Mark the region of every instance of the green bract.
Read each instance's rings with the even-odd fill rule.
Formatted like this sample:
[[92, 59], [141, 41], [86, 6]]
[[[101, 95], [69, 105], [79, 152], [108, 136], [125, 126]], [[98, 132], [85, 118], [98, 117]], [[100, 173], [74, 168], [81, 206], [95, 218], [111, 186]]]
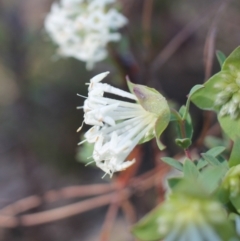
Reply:
[[221, 71], [213, 76], [204, 84], [204, 88], [198, 90], [191, 96], [191, 100], [200, 108], [206, 110], [212, 110], [218, 112], [218, 119], [223, 129], [232, 139], [236, 139], [240, 132], [240, 47], [235, 49], [223, 63]]
[[170, 109], [166, 100], [159, 92], [152, 88], [145, 86], [131, 83], [129, 80], [127, 81], [130, 92], [134, 94], [137, 98], [139, 103], [146, 111], [156, 115], [157, 119], [155, 123], [154, 132], [149, 132], [149, 134], [144, 137], [139, 143], [143, 143], [152, 139], [155, 135], [157, 143], [160, 150], [164, 149], [166, 147], [160, 142], [159, 138], [163, 131], [165, 130], [169, 123], [170, 119]]
[[236, 197], [234, 196], [240, 195], [240, 165], [239, 165], [232, 167], [227, 173], [223, 181], [223, 188], [228, 190], [230, 195], [231, 196]]
[[240, 165], [238, 165], [233, 167], [227, 172], [227, 173], [222, 183], [222, 191], [221, 195], [223, 199], [225, 202], [230, 201], [237, 210], [239, 213], [240, 209]]
[[140, 240], [149, 241], [155, 241], [164, 239], [165, 241], [194, 240], [221, 241], [231, 240], [232, 239], [237, 238], [236, 234], [230, 222], [227, 218], [227, 214], [220, 202], [210, 197], [200, 190], [192, 187], [190, 191], [186, 186], [177, 190], [175, 190], [163, 204], [159, 206], [144, 218], [133, 228], [133, 232]]

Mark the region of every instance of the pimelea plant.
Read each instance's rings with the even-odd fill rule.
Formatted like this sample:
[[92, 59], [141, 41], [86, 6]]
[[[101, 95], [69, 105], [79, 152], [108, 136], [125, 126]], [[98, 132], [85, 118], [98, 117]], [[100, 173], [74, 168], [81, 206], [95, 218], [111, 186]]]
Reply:
[[[217, 146], [200, 155], [201, 157], [193, 160], [186, 157], [183, 163], [179, 163], [177, 160], [167, 157], [162, 158], [162, 160], [182, 172], [183, 176], [180, 178], [169, 179], [169, 185], [172, 191], [163, 203], [134, 226], [133, 233], [142, 240], [158, 240], [163, 239], [167, 241], [188, 240], [239, 240], [239, 224], [240, 198], [239, 166], [240, 162], [239, 153], [240, 149], [239, 130], [240, 121], [239, 116], [239, 102], [238, 97], [239, 93], [240, 55], [240, 48], [238, 47], [226, 59], [221, 52], [218, 57], [222, 68], [220, 72], [211, 77], [204, 85], [198, 85], [193, 88], [188, 97], [187, 106], [190, 100], [201, 109], [216, 111], [219, 122], [226, 134], [235, 142], [230, 156], [227, 158], [221, 155], [225, 148]], [[175, 116], [172, 120], [180, 124], [179, 129], [185, 130], [185, 134], [191, 125], [190, 120], [185, 117], [189, 115], [188, 108], [184, 108], [185, 114], [175, 111], [171, 113]], [[190, 135], [182, 141], [176, 140], [178, 144], [184, 148], [188, 147], [188, 143], [192, 143]], [[188, 138], [189, 142], [185, 143]]]
[[[182, 162], [170, 157], [162, 157], [164, 162], [180, 171], [183, 175], [168, 180], [171, 191], [164, 201], [149, 214], [137, 223], [132, 229], [133, 234], [140, 240], [152, 241], [156, 240], [177, 241], [188, 241], [192, 240], [201, 241], [228, 241], [239, 240], [239, 228], [240, 196], [240, 159], [239, 155], [240, 145], [239, 133], [240, 123], [240, 103], [239, 94], [240, 87], [239, 83], [240, 69], [240, 48], [237, 48], [227, 59], [221, 55], [222, 70], [211, 78], [203, 85], [197, 85], [193, 87], [188, 96], [186, 105], [177, 110], [170, 108], [168, 102], [159, 92], [146, 86], [134, 84], [127, 80], [130, 93], [101, 82], [110, 72], [102, 73], [92, 78], [89, 83], [88, 96], [81, 108], [84, 110], [84, 123], [92, 126], [85, 134], [84, 139], [80, 144], [87, 142], [94, 144], [92, 156], [97, 166], [112, 177], [115, 172], [123, 171], [133, 165], [135, 160], [126, 160], [128, 156], [135, 146], [150, 140], [155, 137], [157, 141], [159, 149], [162, 150], [166, 147], [160, 142], [159, 137], [171, 121], [176, 126], [178, 131], [175, 140], [176, 144], [185, 151], [185, 158]], [[217, 113], [220, 124], [225, 132], [235, 142], [232, 152], [228, 158], [222, 155], [225, 148], [221, 146], [216, 146], [193, 160], [189, 152], [192, 141], [193, 130], [189, 108], [191, 101], [199, 107], [205, 110], [211, 110]], [[109, 93], [131, 100], [131, 102], [105, 97], [105, 93]]]
[[[160, 152], [167, 147], [160, 141], [160, 137], [170, 123], [176, 127], [175, 143], [183, 150], [184, 156], [181, 160], [171, 157], [162, 157], [161, 160], [179, 171], [180, 175], [168, 179], [168, 191], [164, 201], [132, 227], [132, 232], [139, 240], [148, 241], [155, 241], [159, 240], [172, 241], [235, 241], [240, 240], [240, 152], [240, 46], [227, 57], [219, 51], [217, 55], [221, 68], [220, 72], [212, 76], [202, 85], [193, 86], [187, 97], [186, 104], [179, 109], [172, 108], [171, 103], [160, 93], [156, 90], [147, 86], [134, 83], [127, 77], [125, 81], [129, 91], [122, 90], [104, 82], [110, 72], [103, 72], [92, 77], [88, 83], [88, 94], [85, 98], [84, 105], [77, 108], [83, 110], [84, 114], [82, 126], [77, 131], [81, 131], [84, 124], [91, 126], [84, 134], [83, 139], [79, 144], [84, 146], [89, 143], [92, 147], [91, 157], [93, 161], [84, 160], [84, 162], [93, 163], [104, 172], [103, 179], [109, 177], [114, 179], [116, 173], [131, 169], [138, 161], [131, 157], [131, 153], [137, 145], [155, 139]], [[54, 3], [45, 21], [45, 28], [52, 39], [59, 47], [58, 53], [63, 56], [74, 57], [87, 63], [87, 69], [92, 69], [95, 63], [104, 59], [108, 56], [107, 44], [112, 41], [120, 41], [121, 35], [116, 31], [127, 23], [127, 19], [113, 7], [114, 0], [62, 0], [58, 3]], [[204, 111], [212, 111], [216, 113], [220, 125], [233, 144], [232, 150], [224, 153], [226, 147], [217, 145], [196, 156], [191, 155], [193, 131], [192, 119], [189, 110], [191, 102]], [[146, 47], [149, 41], [149, 35], [145, 40]]]
[[[5, 189], [4, 180], [12, 179], [10, 172], [21, 177], [20, 183], [12, 183], [10, 189], [2, 190], [0, 214], [1, 240], [71, 240], [128, 241], [132, 240], [151, 241], [240, 241], [240, 63], [239, 30], [239, 0], [230, 7], [232, 16], [220, 16], [231, 1], [225, 0], [221, 1], [115, 0], [51, 0], [45, 1], [0, 1], [0, 77], [1, 87], [0, 91], [1, 127], [0, 137], [3, 165], [1, 183]], [[50, 170], [44, 173], [47, 163], [37, 172], [37, 160], [46, 157], [46, 163], [54, 154], [61, 160], [71, 156], [75, 132], [70, 128], [62, 128], [59, 118], [67, 121], [70, 127], [79, 124], [80, 139], [78, 153], [80, 161], [95, 168], [93, 172], [80, 165], [82, 177], [76, 171], [76, 178], [64, 178], [63, 183], [76, 180], [77, 184], [67, 187], [59, 188], [44, 192], [61, 173]], [[76, 60], [54, 64], [54, 71], [50, 71], [51, 63], [40, 58], [49, 51], [42, 51], [44, 47], [36, 36], [32, 39], [32, 26], [40, 24], [34, 19], [49, 1], [53, 3], [44, 23], [45, 31], [57, 48], [57, 55], [61, 57], [72, 57]], [[100, 235], [88, 238], [85, 234], [75, 237], [79, 227], [95, 232], [94, 218], [90, 218], [83, 226], [80, 222], [68, 222], [70, 230], [47, 228], [46, 224], [74, 216], [102, 206], [109, 206], [102, 227]], [[79, 123], [75, 123], [69, 112], [75, 106], [68, 94], [73, 88], [83, 100], [77, 108], [81, 110]], [[130, 227], [109, 235], [120, 208]], [[208, 32], [203, 53], [205, 71], [204, 82], [202, 73], [197, 74], [202, 65], [198, 55], [206, 27]], [[45, 225], [44, 237], [31, 238], [27, 233], [42, 233], [25, 231], [36, 225]], [[227, 49], [231, 49], [227, 56], [214, 47], [228, 43]], [[31, 196], [15, 201], [21, 190], [31, 191]], [[185, 98], [181, 105], [168, 98], [171, 94], [177, 99], [176, 94]], [[189, 18], [199, 12], [205, 4], [205, 10], [194, 21], [189, 23]], [[174, 53], [179, 54], [165, 69], [161, 68]], [[70, 85], [69, 78], [78, 80], [79, 90]], [[91, 184], [79, 185], [79, 180], [87, 176]], [[200, 119], [190, 108], [194, 105], [202, 115]], [[205, 29], [191, 38], [197, 29], [205, 23]], [[58, 89], [53, 86], [55, 78], [62, 81]], [[88, 71], [81, 65], [76, 70], [77, 60], [84, 62]], [[212, 75], [214, 59], [218, 59], [217, 69]], [[120, 236], [130, 231], [132, 235], [128, 240]], [[215, 42], [217, 33], [228, 36]], [[217, 31], [220, 19], [223, 27], [223, 31]], [[183, 62], [188, 73], [181, 74]], [[10, 190], [17, 190], [12, 201]], [[34, 2], [42, 3], [33, 11]], [[25, 183], [31, 184], [29, 189], [22, 188]], [[43, 183], [39, 183], [38, 177], [46, 178]], [[11, 161], [14, 157], [19, 161], [18, 165]], [[148, 205], [141, 206], [146, 200]], [[26, 14], [30, 8], [32, 14]], [[72, 236], [65, 239], [65, 234]], [[198, 78], [200, 84], [195, 85]], [[105, 59], [103, 64], [97, 64]], [[60, 109], [53, 110], [58, 105]], [[183, 94], [188, 85], [189, 89]]]

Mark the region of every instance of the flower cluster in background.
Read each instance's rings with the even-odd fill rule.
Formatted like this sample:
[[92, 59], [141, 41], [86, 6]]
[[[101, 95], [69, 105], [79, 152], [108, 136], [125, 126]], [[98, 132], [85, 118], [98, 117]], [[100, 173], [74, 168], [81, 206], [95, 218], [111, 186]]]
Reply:
[[72, 57], [87, 63], [87, 69], [92, 69], [95, 63], [104, 59], [107, 57], [107, 44], [112, 41], [119, 41], [121, 37], [121, 34], [115, 31], [127, 24], [127, 19], [120, 13], [116, 9], [111, 7], [111, 4], [115, 3], [115, 0], [62, 0], [58, 3], [53, 3], [50, 13], [47, 16], [45, 20], [45, 29], [52, 39], [59, 47], [58, 52], [59, 56]]

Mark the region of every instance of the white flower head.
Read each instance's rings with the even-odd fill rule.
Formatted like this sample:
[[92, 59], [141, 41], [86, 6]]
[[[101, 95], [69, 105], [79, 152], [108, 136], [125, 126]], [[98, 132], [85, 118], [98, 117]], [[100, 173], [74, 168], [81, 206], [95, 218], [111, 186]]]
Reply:
[[[86, 141], [94, 144], [93, 158], [97, 166], [103, 170], [107, 174], [111, 176], [115, 172], [124, 170], [133, 164], [135, 160], [124, 161], [136, 145], [151, 139], [156, 135], [155, 130], [155, 125], [159, 117], [160, 116], [164, 116], [166, 123], [165, 128], [169, 120], [169, 109], [163, 96], [158, 93], [154, 92], [150, 95], [147, 87], [132, 84], [136, 91], [136, 95], [119, 89], [105, 83], [100, 82], [110, 73], [106, 72], [93, 77], [90, 81], [88, 90], [89, 90], [88, 96], [82, 107], [84, 110], [84, 123], [94, 126], [88, 130], [85, 135]], [[155, 96], [155, 101], [159, 104], [158, 108], [162, 111], [153, 111], [154, 104], [151, 106], [150, 102], [148, 102], [149, 110], [144, 108], [144, 104], [140, 104], [140, 100], [137, 96], [140, 92], [144, 96], [146, 100], [151, 99], [151, 104], [153, 100], [150, 97]], [[109, 98], [104, 96], [106, 93], [125, 98], [131, 101], [125, 101]]]
[[53, 3], [50, 13], [47, 16], [45, 20], [45, 28], [51, 38], [59, 47], [58, 54], [65, 57], [73, 57], [87, 63], [87, 69], [92, 69], [95, 63], [104, 59], [107, 57], [107, 52], [106, 47], [109, 42], [114, 41], [119, 41], [121, 37], [120, 33], [113, 32], [127, 24], [127, 19], [120, 13], [109, 5], [115, 2], [117, 0], [60, 0], [60, 3]]

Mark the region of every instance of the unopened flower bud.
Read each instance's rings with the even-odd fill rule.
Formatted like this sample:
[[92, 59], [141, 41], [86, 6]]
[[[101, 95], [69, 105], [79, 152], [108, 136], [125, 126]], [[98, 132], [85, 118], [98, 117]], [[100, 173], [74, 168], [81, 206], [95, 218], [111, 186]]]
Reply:
[[225, 240], [218, 231], [219, 227], [224, 226], [226, 223], [227, 217], [226, 213], [221, 204], [214, 200], [206, 198], [201, 198], [179, 193], [175, 193], [161, 206], [160, 216], [157, 220], [158, 224], [158, 230], [161, 236], [166, 240], [176, 241], [181, 240], [194, 240], [198, 237], [198, 240], [215, 240], [220, 241]]
[[224, 189], [228, 191], [230, 197], [237, 197], [235, 196], [240, 195], [240, 165], [236, 165], [238, 166], [233, 166], [227, 173], [223, 181], [222, 186]]

